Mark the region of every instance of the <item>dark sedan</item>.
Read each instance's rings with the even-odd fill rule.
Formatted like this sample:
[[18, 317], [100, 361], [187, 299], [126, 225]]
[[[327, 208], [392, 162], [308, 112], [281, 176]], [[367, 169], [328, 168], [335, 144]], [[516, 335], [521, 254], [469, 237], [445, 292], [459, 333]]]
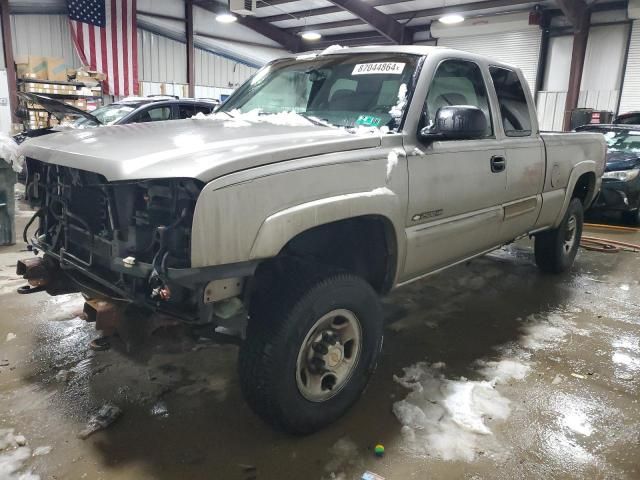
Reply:
[[579, 131], [600, 132], [604, 134], [608, 147], [607, 161], [603, 181], [601, 193], [591, 209], [602, 211], [606, 210], [622, 212], [627, 221], [640, 226], [640, 125], [586, 125], [575, 129]]

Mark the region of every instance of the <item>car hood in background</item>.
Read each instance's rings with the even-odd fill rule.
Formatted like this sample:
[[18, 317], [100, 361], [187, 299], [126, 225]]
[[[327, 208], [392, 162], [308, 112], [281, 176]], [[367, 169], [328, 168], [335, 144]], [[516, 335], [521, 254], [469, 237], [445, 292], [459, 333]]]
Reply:
[[44, 95], [22, 92], [17, 92], [17, 94], [23, 101], [38, 103], [48, 112], [55, 116], [61, 122], [66, 116], [79, 117], [84, 117], [96, 126], [101, 125], [101, 122], [95, 117], [89, 113], [60, 101], [51, 98]]
[[228, 120], [214, 120], [205, 118], [133, 124], [86, 130], [74, 130], [32, 139], [21, 146], [20, 154], [45, 162], [102, 174], [109, 181], [161, 178], [195, 178], [206, 182], [223, 175], [237, 171], [286, 160], [350, 150], [377, 147], [381, 142], [380, 135], [373, 131], [355, 134], [342, 129], [314, 125], [306, 121], [285, 125], [261, 121], [255, 122]]
[[632, 169], [640, 164], [640, 156], [638, 153], [615, 151], [608, 151], [605, 171], [616, 171]]

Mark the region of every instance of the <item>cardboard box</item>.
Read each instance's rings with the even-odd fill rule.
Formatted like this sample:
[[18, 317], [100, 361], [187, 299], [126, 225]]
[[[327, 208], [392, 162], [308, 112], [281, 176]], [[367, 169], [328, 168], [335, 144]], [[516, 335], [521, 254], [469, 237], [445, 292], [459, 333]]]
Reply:
[[78, 72], [76, 75], [75, 80], [77, 82], [85, 84], [86, 86], [90, 86], [90, 87], [99, 85], [99, 81], [95, 78], [91, 76]]
[[23, 78], [28, 75], [26, 78], [32, 78], [46, 80], [48, 75], [47, 68], [47, 57], [41, 56], [35, 56], [31, 55], [27, 56], [20, 55], [15, 57], [16, 68], [18, 77]]
[[47, 75], [49, 80], [56, 81], [67, 81], [68, 79], [67, 72], [68, 66], [63, 58], [59, 57], [46, 57], [47, 67]]

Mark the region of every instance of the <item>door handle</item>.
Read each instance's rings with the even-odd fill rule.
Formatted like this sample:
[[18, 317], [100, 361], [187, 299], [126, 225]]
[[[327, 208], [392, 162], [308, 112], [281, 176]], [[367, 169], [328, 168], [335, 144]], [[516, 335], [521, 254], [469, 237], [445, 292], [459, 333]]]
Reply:
[[491, 171], [494, 173], [498, 173], [503, 172], [506, 168], [506, 160], [504, 157], [500, 156], [493, 156], [490, 161]]

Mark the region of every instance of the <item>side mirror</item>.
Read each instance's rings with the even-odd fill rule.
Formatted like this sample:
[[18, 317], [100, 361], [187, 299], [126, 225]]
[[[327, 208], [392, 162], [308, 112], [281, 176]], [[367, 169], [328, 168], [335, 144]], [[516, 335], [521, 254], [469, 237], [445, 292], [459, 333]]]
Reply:
[[438, 109], [434, 123], [420, 130], [419, 135], [421, 139], [426, 141], [443, 140], [464, 140], [481, 138], [485, 136], [488, 124], [486, 116], [483, 111], [476, 107], [470, 106], [446, 106]]

